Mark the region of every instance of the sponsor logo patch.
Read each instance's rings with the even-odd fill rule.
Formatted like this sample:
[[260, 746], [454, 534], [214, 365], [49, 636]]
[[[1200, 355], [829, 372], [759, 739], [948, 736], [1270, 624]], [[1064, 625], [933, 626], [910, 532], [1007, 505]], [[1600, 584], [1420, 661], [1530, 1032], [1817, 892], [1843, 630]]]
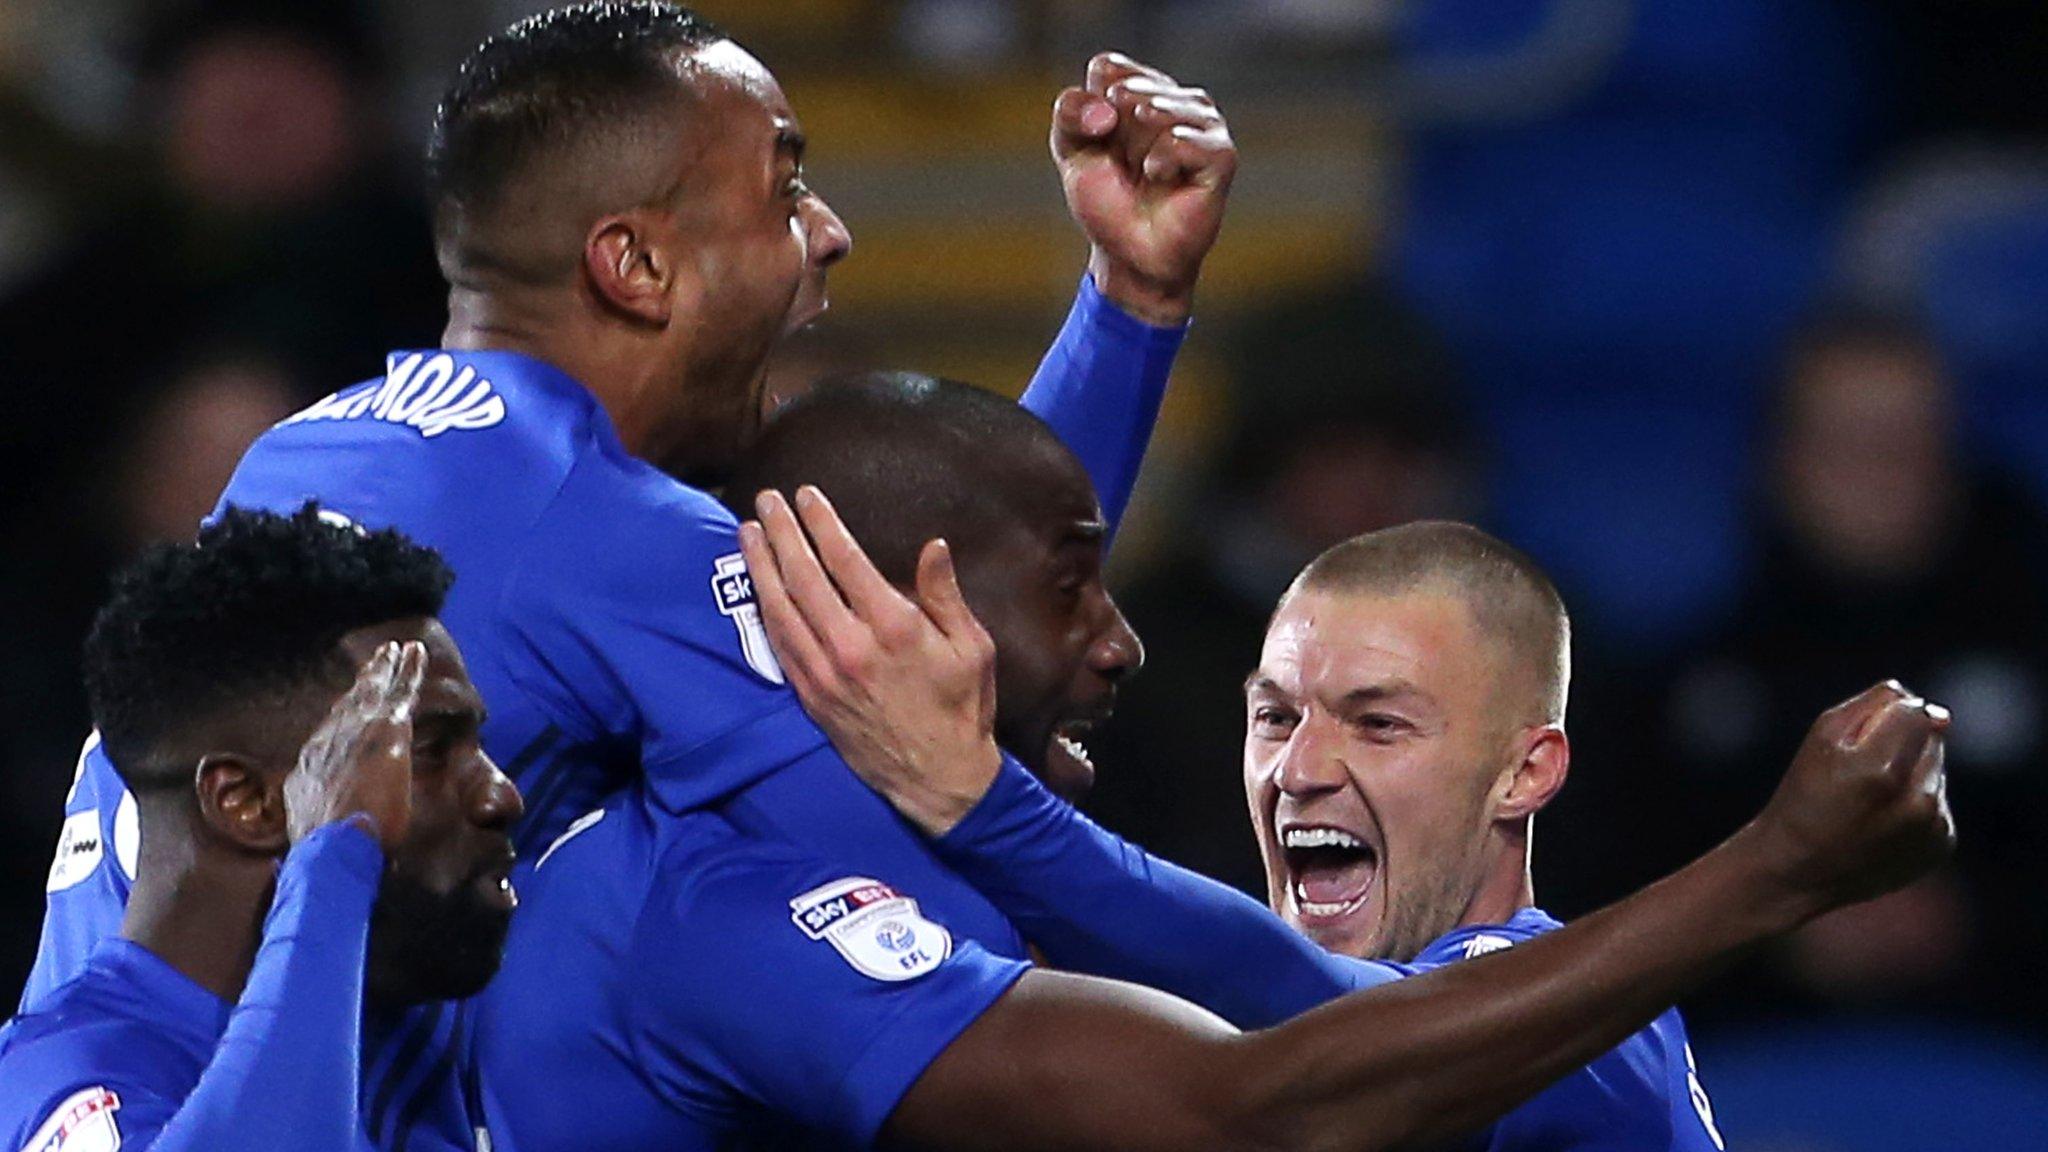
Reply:
[[810, 939], [828, 941], [855, 970], [874, 979], [892, 982], [910, 980], [932, 971], [950, 954], [952, 941], [948, 930], [922, 916], [915, 900], [874, 879], [852, 876], [810, 891], [790, 901], [793, 922]]
[[104, 1087], [96, 1086], [79, 1091], [58, 1105], [43, 1125], [31, 1136], [23, 1147], [23, 1152], [112, 1152], [121, 1146], [121, 1137], [114, 1115], [121, 1105], [117, 1095]]
[[89, 877], [104, 857], [105, 846], [99, 820], [99, 809], [93, 808], [67, 816], [62, 825], [55, 855], [47, 878], [46, 892], [55, 893], [71, 888]]
[[751, 668], [764, 678], [777, 685], [785, 683], [784, 674], [770, 646], [760, 615], [753, 584], [742, 554], [735, 553], [717, 558], [711, 582], [711, 590], [719, 611], [733, 621], [739, 636], [743, 655]]

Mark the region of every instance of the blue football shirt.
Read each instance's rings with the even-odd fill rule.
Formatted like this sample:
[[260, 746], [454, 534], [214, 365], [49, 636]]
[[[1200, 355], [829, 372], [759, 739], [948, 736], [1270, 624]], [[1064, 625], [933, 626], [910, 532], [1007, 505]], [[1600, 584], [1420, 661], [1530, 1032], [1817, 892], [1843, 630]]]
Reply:
[[[1051, 963], [1072, 970], [1136, 981], [1182, 996], [1247, 1029], [1273, 1026], [1340, 996], [1517, 944], [1559, 925], [1539, 909], [1524, 909], [1503, 925], [1461, 927], [1430, 943], [1411, 964], [1362, 960], [1325, 951], [1240, 892], [1151, 855], [1088, 820], [1011, 761], [975, 808], [936, 845], [944, 858], [1022, 926]], [[1671, 1009], [1618, 1046], [1514, 1110], [1467, 1146], [1500, 1152], [1638, 1150], [1705, 1152], [1722, 1147], [1678, 1012]]]
[[118, 1148], [172, 1152], [253, 1152], [291, 1146], [313, 1152], [351, 1152], [372, 1146], [360, 1121], [358, 1061], [362, 1044], [365, 941], [384, 856], [359, 827], [336, 825], [315, 831], [286, 856], [249, 979], [239, 1002], [230, 1005], [146, 949], [117, 936], [99, 942], [77, 975], [0, 1030], [0, 1147], [33, 1152], [111, 1152]]
[[[1467, 1146], [1492, 1152], [1600, 1152], [1604, 1150], [1664, 1150], [1668, 1152], [1719, 1152], [1724, 1146], [1698, 1074], [1681, 1016], [1672, 1008], [1619, 1045], [1521, 1105]], [[1505, 924], [1461, 927], [1430, 943], [1406, 969], [1413, 974], [1503, 949], [1561, 926], [1539, 908], [1522, 909]]]
[[925, 1066], [1029, 967], [953, 931], [912, 891], [780, 839], [753, 834], [725, 807], [675, 815], [629, 793], [575, 825], [526, 880], [526, 910], [515, 922], [507, 963], [478, 1005], [477, 1045], [485, 1122], [502, 1152], [529, 1152], [572, 1147], [718, 1148], [779, 1137], [807, 1146], [866, 1147]]
[[[737, 545], [735, 520], [714, 500], [628, 455], [590, 392], [552, 366], [511, 352], [394, 352], [381, 376], [337, 393], [267, 432], [247, 453], [221, 502], [289, 511], [309, 499], [366, 527], [396, 527], [442, 553], [459, 576], [443, 614], [490, 709], [484, 744], [524, 792], [529, 812], [516, 840], [528, 863], [576, 816], [628, 784], [644, 780], [645, 799], [670, 813], [717, 805], [746, 835], [800, 845], [844, 872], [882, 878], [914, 897], [958, 939], [1011, 958], [1023, 954], [1016, 931], [847, 771], [783, 684], [759, 623]], [[1084, 277], [1081, 295], [1025, 399], [1080, 455], [1112, 516], [1126, 501], [1183, 331], [1147, 327], [1107, 304]], [[82, 966], [91, 944], [117, 928], [128, 882], [121, 868], [81, 858], [65, 887], [51, 891], [41, 949], [23, 1004], [31, 1007]], [[413, 1013], [371, 1050], [365, 1072], [392, 1085], [379, 1111], [400, 1118], [436, 1099], [471, 1021], [468, 1007], [438, 1006]], [[118, 842], [121, 788], [110, 763], [89, 752], [66, 815]]]

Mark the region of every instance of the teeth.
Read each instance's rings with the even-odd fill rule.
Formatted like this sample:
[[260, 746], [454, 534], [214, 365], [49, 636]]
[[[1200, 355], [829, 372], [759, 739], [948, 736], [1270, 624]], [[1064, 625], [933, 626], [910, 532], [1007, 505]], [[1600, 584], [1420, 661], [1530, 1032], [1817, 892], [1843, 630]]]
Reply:
[[1355, 837], [1338, 829], [1323, 827], [1291, 828], [1283, 831], [1283, 845], [1288, 848], [1311, 848], [1334, 847], [1353, 849], [1363, 849], [1367, 846]]
[[1054, 739], [1068, 755], [1084, 763], [1089, 761], [1089, 756], [1085, 747], [1077, 741], [1067, 735], [1056, 733]]
[[1350, 902], [1330, 903], [1315, 902], [1307, 899], [1300, 883], [1296, 881], [1292, 886], [1292, 894], [1295, 905], [1303, 913], [1313, 916], [1333, 916], [1346, 912], [1364, 898]]

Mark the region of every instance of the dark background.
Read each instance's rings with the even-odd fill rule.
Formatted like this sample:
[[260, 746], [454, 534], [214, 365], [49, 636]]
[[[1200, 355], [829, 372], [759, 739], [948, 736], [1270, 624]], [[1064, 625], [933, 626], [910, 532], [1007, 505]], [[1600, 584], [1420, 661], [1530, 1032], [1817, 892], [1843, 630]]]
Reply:
[[[1713, 843], [1757, 807], [1815, 712], [1882, 675], [1898, 675], [1956, 709], [1950, 772], [1964, 844], [1952, 869], [1895, 897], [1824, 920], [1687, 1005], [1725, 1133], [1744, 1148], [2036, 1148], [2048, 1081], [2048, 852], [2048, 534], [2048, 6], [2016, 0], [1040, 0], [712, 0], [701, 7], [776, 68], [812, 136], [811, 178], [854, 228], [858, 253], [834, 276], [836, 310], [778, 364], [778, 388], [842, 365], [915, 366], [1016, 392], [1056, 324], [1083, 259], [1043, 149], [1048, 101], [1098, 47], [1122, 47], [1210, 89], [1233, 118], [1244, 167], [1162, 430], [1116, 561], [1118, 588], [1151, 656], [1100, 747], [1099, 817], [1166, 855], [1254, 889], [1259, 882], [1238, 779], [1239, 682], [1255, 660], [1265, 612], [1300, 562], [1345, 535], [1418, 517], [1472, 518], [1533, 552], [1560, 580], [1577, 621], [1573, 783], [1540, 825], [1539, 895], [1566, 916], [1610, 900]], [[514, 1], [0, 0], [0, 897], [0, 990], [16, 988], [31, 958], [63, 792], [86, 728], [75, 654], [110, 567], [149, 541], [188, 534], [248, 439], [300, 404], [378, 370], [386, 348], [434, 343], [444, 316], [416, 187], [422, 134], [439, 88], [476, 38], [541, 5]]]

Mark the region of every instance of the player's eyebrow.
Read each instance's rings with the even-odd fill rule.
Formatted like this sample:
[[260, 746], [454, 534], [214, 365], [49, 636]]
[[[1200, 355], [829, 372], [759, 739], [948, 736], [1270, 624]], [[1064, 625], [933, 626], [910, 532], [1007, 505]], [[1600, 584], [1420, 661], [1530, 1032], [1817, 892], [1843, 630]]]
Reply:
[[486, 710], [480, 701], [475, 699], [464, 699], [445, 704], [417, 707], [414, 714], [414, 725], [453, 725], [481, 727], [487, 717]]
[[1433, 703], [1434, 698], [1420, 687], [1404, 679], [1396, 678], [1381, 683], [1364, 686], [1347, 691], [1339, 700], [1339, 706], [1346, 709], [1361, 705], [1397, 700], [1412, 700], [1426, 704]]
[[1285, 694], [1276, 682], [1262, 672], [1257, 670], [1249, 674], [1243, 684], [1243, 691], [1247, 696], [1257, 692], [1268, 692], [1276, 694]]
[[778, 155], [787, 153], [796, 163], [801, 164], [807, 144], [807, 138], [801, 129], [787, 122], [780, 122], [777, 126], [775, 145]]
[[1092, 544], [1104, 540], [1108, 533], [1108, 524], [1100, 519], [1090, 519], [1071, 522], [1066, 526], [1065, 535], [1066, 540]]

